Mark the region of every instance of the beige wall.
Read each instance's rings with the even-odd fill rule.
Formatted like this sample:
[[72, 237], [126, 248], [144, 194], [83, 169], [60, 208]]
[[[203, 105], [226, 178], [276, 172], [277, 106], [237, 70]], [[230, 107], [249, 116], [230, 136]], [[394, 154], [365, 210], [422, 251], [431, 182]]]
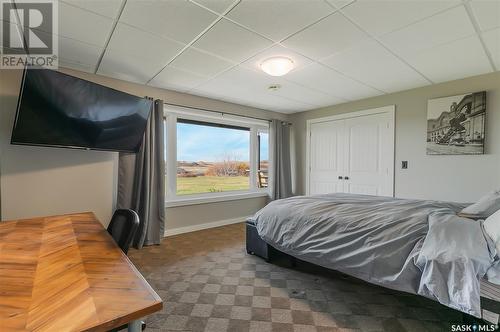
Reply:
[[[116, 194], [117, 153], [9, 145], [22, 71], [2, 70], [0, 74], [0, 174], [1, 216], [2, 220], [84, 211], [94, 211], [103, 224], [107, 225], [114, 207]], [[287, 119], [285, 115], [258, 109], [131, 83], [86, 73], [62, 69], [61, 71], [120, 90], [136, 95], [162, 99], [166, 102], [247, 115], [268, 119], [275, 118]], [[242, 217], [252, 214], [265, 204], [265, 198], [254, 198], [236, 201], [167, 208], [167, 229], [182, 227], [222, 220]]]
[[14, 119], [22, 72], [11, 70], [0, 71], [0, 179], [2, 220], [85, 211], [93, 211], [102, 220], [108, 220], [111, 214], [114, 201], [116, 184], [115, 167], [117, 154], [102, 152], [9, 145], [10, 137]]
[[[500, 188], [500, 72], [489, 74], [371, 98], [292, 115], [291, 119], [294, 124], [297, 164], [296, 193], [305, 193], [306, 120], [355, 111], [396, 104], [396, 143], [395, 192], [397, 197], [446, 200], [467, 202], [475, 200], [489, 190]], [[479, 156], [426, 156], [426, 120], [428, 99], [478, 91], [487, 90], [487, 131], [486, 154]], [[409, 168], [405, 170], [401, 169], [402, 160], [409, 160]]]

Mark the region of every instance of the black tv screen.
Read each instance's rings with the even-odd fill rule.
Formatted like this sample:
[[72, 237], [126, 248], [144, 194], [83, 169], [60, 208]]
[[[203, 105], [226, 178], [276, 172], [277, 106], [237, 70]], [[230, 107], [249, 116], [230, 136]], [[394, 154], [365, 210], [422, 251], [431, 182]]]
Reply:
[[11, 144], [52, 146], [113, 151], [137, 152], [141, 143], [152, 104], [151, 100], [135, 96], [75, 77], [55, 71], [43, 69], [25, 69], [18, 102], [17, 112], [11, 139]]

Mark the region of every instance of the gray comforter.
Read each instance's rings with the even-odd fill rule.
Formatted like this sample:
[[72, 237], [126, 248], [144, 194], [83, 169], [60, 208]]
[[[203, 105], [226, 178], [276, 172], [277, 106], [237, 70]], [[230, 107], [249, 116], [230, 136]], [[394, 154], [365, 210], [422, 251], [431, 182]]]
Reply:
[[306, 261], [345, 273], [375, 284], [402, 291], [423, 295], [455, 309], [480, 317], [480, 280], [496, 258], [496, 251], [488, 236], [483, 232], [482, 223], [455, 215], [466, 205], [462, 204], [434, 201], [398, 199], [384, 197], [342, 194], [330, 194], [309, 197], [303, 196], [274, 201], [253, 216], [259, 235], [268, 243], [279, 250]]

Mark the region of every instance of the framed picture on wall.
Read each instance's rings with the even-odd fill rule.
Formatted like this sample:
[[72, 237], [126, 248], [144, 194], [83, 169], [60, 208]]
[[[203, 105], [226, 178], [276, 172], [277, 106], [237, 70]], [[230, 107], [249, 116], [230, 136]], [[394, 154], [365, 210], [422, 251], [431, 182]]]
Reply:
[[484, 154], [484, 148], [486, 120], [486, 91], [472, 93], [428, 100], [427, 129], [427, 155], [473, 155]]

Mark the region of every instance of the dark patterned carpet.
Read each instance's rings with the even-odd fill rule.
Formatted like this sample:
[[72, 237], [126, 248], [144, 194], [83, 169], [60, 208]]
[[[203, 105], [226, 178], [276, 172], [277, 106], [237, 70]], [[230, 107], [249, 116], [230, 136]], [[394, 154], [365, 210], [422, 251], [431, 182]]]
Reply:
[[147, 331], [210, 331], [216, 332], [233, 331], [237, 332], [252, 331], [260, 332], [273, 331], [450, 331], [451, 323], [460, 322], [462, 314], [427, 299], [374, 286], [338, 273], [332, 272], [301, 262], [293, 269], [286, 258], [270, 264], [259, 258], [247, 254], [244, 247], [245, 235], [243, 223], [165, 238], [160, 246], [155, 246], [129, 252], [130, 258], [164, 301], [164, 310], [146, 318]]

